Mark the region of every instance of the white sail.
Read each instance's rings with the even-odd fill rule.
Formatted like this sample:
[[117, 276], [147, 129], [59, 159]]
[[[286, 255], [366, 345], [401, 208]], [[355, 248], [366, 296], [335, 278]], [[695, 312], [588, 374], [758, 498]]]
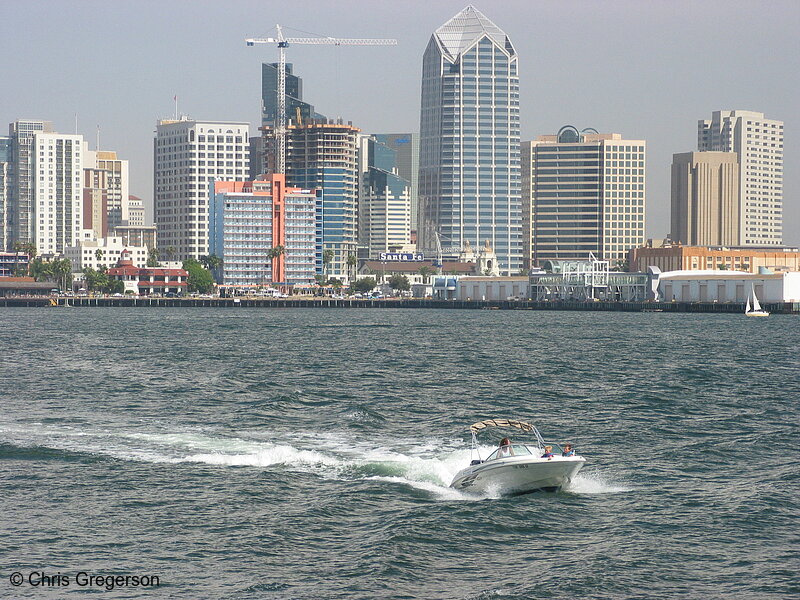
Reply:
[[749, 313], [751, 310], [750, 295], [748, 295], [747, 300], [745, 314]]
[[756, 311], [761, 311], [762, 309], [759, 302], [757, 297], [754, 291], [754, 287], [751, 286], [753, 301], [753, 310]]

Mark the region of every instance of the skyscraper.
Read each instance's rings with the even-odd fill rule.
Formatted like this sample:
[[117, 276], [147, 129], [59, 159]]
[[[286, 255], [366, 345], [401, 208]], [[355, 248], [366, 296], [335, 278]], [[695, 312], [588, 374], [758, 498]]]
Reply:
[[8, 178], [11, 167], [10, 157], [11, 157], [11, 137], [0, 137], [0, 253], [9, 249], [8, 236], [8, 207], [10, 187]]
[[397, 174], [402, 178], [410, 182], [411, 227], [412, 232], [417, 230], [418, 186], [419, 164], [419, 135], [415, 133], [379, 133], [372, 136], [379, 142], [396, 151], [396, 160]]
[[33, 210], [34, 178], [32, 149], [35, 132], [52, 132], [52, 126], [50, 122], [34, 120], [18, 120], [9, 124], [9, 134], [7, 176], [7, 187], [8, 193], [6, 213], [6, 226], [7, 248], [12, 248], [15, 242], [34, 243], [34, 236]]
[[[318, 123], [303, 124], [293, 125], [287, 128], [286, 182], [288, 186], [322, 190], [322, 228], [317, 250], [318, 271], [322, 272], [326, 250], [331, 252], [331, 262], [324, 264], [328, 276], [348, 280], [350, 271], [347, 264], [349, 257], [357, 254], [357, 208], [359, 185], [357, 156], [358, 152], [357, 144], [359, 129], [348, 124]], [[265, 137], [271, 134], [265, 131]]]
[[158, 239], [161, 250], [169, 250], [165, 258], [183, 260], [208, 254], [208, 198], [209, 182], [218, 180], [222, 181], [245, 180], [249, 173], [249, 124], [244, 122], [195, 121], [184, 117], [179, 120], [162, 120], [158, 122], [154, 143], [155, 175], [154, 187], [155, 223], [158, 228]]
[[429, 250], [436, 247], [435, 234], [439, 234], [445, 246], [462, 246], [468, 241], [475, 247], [481, 247], [487, 239], [496, 252], [501, 271], [514, 274], [522, 268], [522, 231], [520, 169], [519, 81], [517, 54], [508, 36], [474, 7], [469, 6], [433, 33], [424, 55], [421, 100], [418, 228], [418, 247]]
[[82, 135], [37, 132], [33, 133], [33, 142], [30, 147], [33, 192], [31, 196], [32, 211], [29, 215], [34, 243], [39, 253], [62, 254], [67, 246], [73, 246], [83, 238], [82, 190], [83, 178], [83, 153], [84, 141]]
[[541, 266], [544, 260], [587, 260], [590, 251], [599, 259], [618, 265], [625, 261], [629, 249], [644, 243], [645, 203], [645, 142], [641, 140], [623, 140], [620, 134], [601, 134], [593, 129], [578, 130], [571, 126], [563, 126], [557, 135], [540, 136], [536, 141], [523, 143], [523, 202], [525, 218], [526, 253], [531, 265]]
[[[287, 120], [296, 122], [298, 110], [303, 121], [307, 122], [311, 120], [324, 120], [326, 117], [315, 112], [314, 107], [310, 104], [303, 101], [303, 90], [302, 79], [292, 73], [293, 67], [292, 63], [286, 63], [286, 102]], [[262, 126], [275, 127], [277, 117], [278, 75], [279, 63], [262, 63]]]
[[782, 245], [783, 147], [784, 122], [765, 118], [763, 113], [748, 111], [713, 111], [712, 120], [698, 120], [698, 151], [736, 152], [739, 159], [739, 238], [742, 245]]
[[411, 215], [410, 182], [399, 175], [398, 162], [398, 153], [391, 147], [379, 140], [378, 136], [363, 136], [360, 143], [361, 183], [358, 217], [359, 245], [368, 248], [370, 258], [376, 258], [381, 252], [388, 252], [390, 247], [402, 247], [410, 244], [411, 224]]
[[670, 237], [673, 241], [690, 246], [739, 246], [739, 167], [737, 154], [732, 152], [714, 152], [708, 151], [673, 154], [671, 193], [671, 222]]

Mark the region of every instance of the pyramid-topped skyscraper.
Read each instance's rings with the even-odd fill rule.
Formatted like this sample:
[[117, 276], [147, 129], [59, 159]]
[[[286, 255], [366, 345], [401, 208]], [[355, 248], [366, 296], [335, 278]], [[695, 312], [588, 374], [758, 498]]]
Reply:
[[436, 232], [440, 235], [442, 246], [463, 247], [466, 242], [479, 248], [488, 240], [497, 255], [502, 274], [517, 274], [522, 266], [522, 232], [520, 168], [519, 81], [517, 54], [508, 36], [477, 9], [468, 6], [433, 33], [424, 55], [421, 103], [418, 244], [421, 249], [430, 250], [436, 248]]

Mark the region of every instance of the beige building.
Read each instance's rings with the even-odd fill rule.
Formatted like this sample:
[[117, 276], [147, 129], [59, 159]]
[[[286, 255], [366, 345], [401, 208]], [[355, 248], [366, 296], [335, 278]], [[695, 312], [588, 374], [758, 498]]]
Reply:
[[643, 244], [646, 200], [645, 183], [646, 144], [644, 140], [627, 140], [617, 133], [601, 134], [592, 129], [578, 130], [571, 126], [563, 126], [558, 134], [540, 136], [534, 141], [522, 143], [522, 178], [523, 250], [526, 267], [540, 266], [547, 260], [588, 260], [590, 252], [596, 257], [616, 265], [623, 263], [630, 249]]
[[764, 114], [752, 111], [734, 110], [712, 112], [712, 119], [698, 121], [698, 151], [736, 152], [739, 158], [739, 189], [740, 231], [739, 238], [741, 246], [778, 246], [782, 244], [783, 165], [784, 122], [765, 118]]
[[740, 245], [739, 228], [739, 216], [738, 179], [739, 174], [738, 155], [732, 152], [687, 152], [673, 155], [671, 191], [671, 238], [689, 246]]
[[774, 271], [800, 271], [800, 248], [741, 248], [685, 246], [675, 244], [661, 247], [642, 247], [631, 250], [629, 257], [629, 270], [633, 272], [645, 272], [649, 266], [657, 266], [662, 272], [673, 271], [724, 270], [758, 273], [760, 267], [768, 268]]

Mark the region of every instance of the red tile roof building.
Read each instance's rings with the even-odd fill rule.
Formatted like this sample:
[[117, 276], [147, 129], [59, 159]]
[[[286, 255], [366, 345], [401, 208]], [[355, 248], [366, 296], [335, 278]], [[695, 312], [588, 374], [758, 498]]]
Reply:
[[124, 251], [116, 267], [110, 268], [107, 273], [109, 279], [124, 281], [126, 292], [131, 291], [140, 295], [161, 294], [170, 292], [175, 293], [184, 293], [188, 285], [188, 272], [181, 268], [145, 267], [138, 267], [134, 266], [127, 251]]

